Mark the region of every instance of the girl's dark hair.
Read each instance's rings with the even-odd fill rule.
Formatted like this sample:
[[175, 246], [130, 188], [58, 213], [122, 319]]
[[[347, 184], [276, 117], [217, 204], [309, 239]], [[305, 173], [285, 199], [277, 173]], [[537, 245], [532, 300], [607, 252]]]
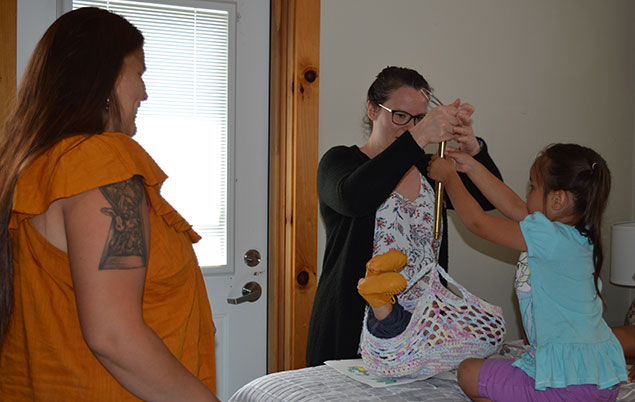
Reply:
[[601, 238], [601, 221], [606, 207], [611, 185], [611, 175], [605, 160], [596, 152], [589, 148], [575, 144], [551, 144], [538, 155], [535, 164], [537, 179], [543, 186], [545, 197], [551, 191], [562, 190], [570, 192], [573, 196], [573, 213], [577, 219], [575, 226], [579, 232], [586, 236], [593, 246], [594, 277], [597, 294], [603, 299], [598, 286], [598, 282], [603, 262], [603, 250]]
[[0, 228], [0, 342], [4, 339], [10, 319], [13, 302], [13, 268], [8, 224], [11, 215], [14, 187], [21, 172], [38, 156], [61, 140], [80, 133], [95, 134], [102, 133], [110, 117], [116, 123], [119, 119], [119, 105], [113, 90], [125, 57], [143, 46], [143, 37], [140, 31], [121, 16], [99, 8], [82, 8], [64, 14], [49, 27], [37, 45], [24, 73], [18, 93], [0, 134]]
[[[385, 103], [390, 97], [394, 91], [402, 87], [407, 86], [418, 90], [425, 89], [431, 91], [429, 84], [417, 71], [407, 68], [402, 67], [388, 66], [381, 71], [369, 88], [367, 94], [367, 101], [377, 107], [379, 103]], [[372, 130], [373, 123], [365, 114], [364, 121], [364, 126], [369, 134]]]

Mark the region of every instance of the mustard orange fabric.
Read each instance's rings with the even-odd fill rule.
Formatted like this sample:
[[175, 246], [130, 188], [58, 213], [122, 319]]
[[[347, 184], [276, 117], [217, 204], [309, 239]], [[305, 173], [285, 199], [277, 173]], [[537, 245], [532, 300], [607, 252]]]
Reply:
[[141, 175], [150, 203], [150, 251], [143, 300], [144, 319], [185, 367], [215, 391], [214, 331], [211, 312], [202, 275], [191, 245], [200, 239], [190, 226], [160, 195], [160, 187], [166, 176], [141, 146], [132, 139], [120, 133], [105, 133], [97, 135], [80, 135], [65, 139], [34, 161], [21, 175], [17, 182], [9, 228], [12, 239], [15, 303], [8, 334], [0, 355], [0, 401], [118, 401], [139, 400], [118, 384], [88, 349], [81, 334], [67, 255], [47, 242], [33, 226], [29, 218], [44, 212], [54, 200], [127, 179], [135, 175]]

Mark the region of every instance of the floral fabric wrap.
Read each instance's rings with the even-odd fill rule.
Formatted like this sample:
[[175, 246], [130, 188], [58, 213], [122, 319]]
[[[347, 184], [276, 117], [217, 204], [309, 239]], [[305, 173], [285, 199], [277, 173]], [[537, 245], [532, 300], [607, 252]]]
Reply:
[[[445, 371], [456, 369], [461, 362], [467, 358], [483, 358], [495, 352], [502, 343], [505, 332], [504, 320], [501, 307], [491, 304], [473, 295], [457, 282], [438, 264], [432, 263], [422, 270], [418, 276], [410, 279], [407, 290], [420, 280], [428, 282], [412, 314], [411, 320], [404, 332], [392, 338], [377, 338], [368, 331], [366, 314], [360, 341], [361, 353], [366, 369], [375, 375], [387, 378], [392, 378], [408, 376], [424, 379]], [[457, 296], [441, 284], [439, 274], [458, 290], [461, 296]]]

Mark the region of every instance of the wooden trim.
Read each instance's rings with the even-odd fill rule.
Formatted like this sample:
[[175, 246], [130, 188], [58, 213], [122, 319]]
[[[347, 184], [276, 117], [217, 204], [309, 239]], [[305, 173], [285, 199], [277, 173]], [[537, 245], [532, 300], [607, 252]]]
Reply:
[[319, 68], [319, 36], [320, 0], [271, 0], [271, 39], [270, 134], [269, 292], [268, 372], [305, 367], [306, 338], [317, 278], [317, 200], [316, 177], [318, 150]]
[[12, 102], [16, 94], [16, 46], [17, 0], [2, 0], [0, 3], [0, 97], [0, 122], [4, 121], [7, 115]]

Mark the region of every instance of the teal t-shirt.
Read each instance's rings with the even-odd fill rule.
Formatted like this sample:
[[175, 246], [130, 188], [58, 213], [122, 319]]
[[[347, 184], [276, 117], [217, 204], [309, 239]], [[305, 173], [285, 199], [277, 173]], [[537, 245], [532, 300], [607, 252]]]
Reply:
[[537, 212], [528, 216], [519, 224], [528, 249], [526, 254], [529, 271], [523, 290], [517, 287], [524, 282], [516, 280], [517, 294], [522, 295], [521, 314], [530, 345], [527, 352], [513, 365], [522, 369], [536, 381], [536, 389], [561, 388], [578, 384], [595, 384], [601, 389], [610, 387], [627, 379], [626, 368], [623, 352], [620, 344], [602, 317], [603, 308], [601, 299], [596, 294], [593, 276], [593, 247], [589, 240], [574, 227], [547, 219], [543, 214]]

